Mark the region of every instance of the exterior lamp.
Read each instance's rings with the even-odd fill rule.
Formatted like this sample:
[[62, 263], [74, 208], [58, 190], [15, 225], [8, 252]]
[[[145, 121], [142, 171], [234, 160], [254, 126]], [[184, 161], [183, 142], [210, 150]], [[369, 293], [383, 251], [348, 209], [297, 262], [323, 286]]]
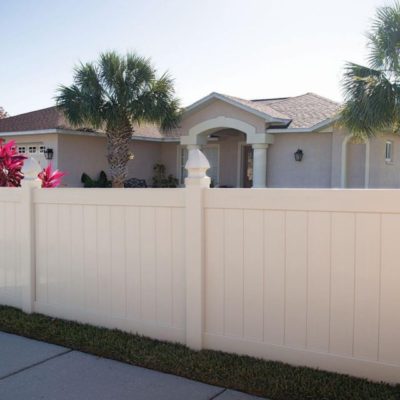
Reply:
[[46, 160], [52, 160], [53, 158], [54, 152], [52, 148], [46, 148], [44, 151], [44, 153]]
[[302, 161], [303, 155], [303, 151], [300, 149], [298, 149], [294, 154], [295, 161], [300, 162]]

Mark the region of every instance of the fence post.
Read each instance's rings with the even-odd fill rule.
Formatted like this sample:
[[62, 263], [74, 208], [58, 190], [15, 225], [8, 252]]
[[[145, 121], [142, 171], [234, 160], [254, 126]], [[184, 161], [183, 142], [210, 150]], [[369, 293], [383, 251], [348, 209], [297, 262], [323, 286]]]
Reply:
[[202, 349], [202, 343], [204, 319], [204, 272], [205, 260], [204, 237], [204, 213], [203, 202], [204, 190], [210, 187], [210, 178], [206, 175], [206, 171], [210, 168], [210, 164], [204, 154], [198, 148], [194, 147], [189, 149], [188, 160], [185, 166], [188, 172], [188, 176], [185, 180], [185, 193], [186, 197], [185, 212], [185, 255], [186, 277], [186, 344], [191, 348], [198, 350]]
[[21, 192], [21, 210], [20, 214], [21, 222], [21, 272], [22, 294], [22, 310], [30, 314], [34, 311], [35, 289], [35, 277], [36, 273], [35, 268], [35, 228], [33, 202], [33, 192], [34, 188], [40, 188], [41, 183], [37, 176], [41, 169], [37, 161], [32, 158], [28, 158], [25, 162], [22, 171], [25, 177], [21, 182], [22, 189]]

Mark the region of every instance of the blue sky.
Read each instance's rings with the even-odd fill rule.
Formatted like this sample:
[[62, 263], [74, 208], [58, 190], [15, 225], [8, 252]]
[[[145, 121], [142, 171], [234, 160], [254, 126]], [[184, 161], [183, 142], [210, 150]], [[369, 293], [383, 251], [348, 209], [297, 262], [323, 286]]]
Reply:
[[390, 2], [381, 0], [184, 0], [0, 0], [0, 104], [12, 115], [53, 105], [53, 99], [57, 85], [71, 83], [73, 66], [80, 61], [93, 61], [100, 52], [113, 49], [120, 52], [135, 51], [150, 58], [161, 73], [167, 70], [174, 76], [178, 95], [185, 106], [214, 91], [246, 98], [257, 98], [290, 96], [312, 91], [336, 100], [342, 99], [339, 82], [344, 61], [364, 62], [366, 53], [365, 34], [376, 7]]

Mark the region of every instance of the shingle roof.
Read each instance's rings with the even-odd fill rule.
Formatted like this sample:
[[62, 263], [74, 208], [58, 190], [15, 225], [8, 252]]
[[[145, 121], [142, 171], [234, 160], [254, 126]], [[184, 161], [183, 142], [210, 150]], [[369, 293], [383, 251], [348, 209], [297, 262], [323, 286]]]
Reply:
[[306, 94], [294, 97], [271, 99], [252, 100], [252, 103], [265, 106], [282, 114], [287, 118], [293, 120], [289, 126], [291, 128], [310, 128], [326, 120], [334, 117], [339, 110], [340, 104], [331, 100], [313, 93], [306, 93]]
[[37, 130], [54, 129], [71, 129], [65, 118], [55, 107], [50, 107], [48, 108], [42, 109], [6, 118], [0, 120], [0, 132], [13, 132]]
[[[335, 116], [339, 109], [340, 104], [333, 101], [312, 93], [306, 93], [306, 94], [294, 97], [267, 99], [247, 100], [231, 96], [223, 95], [219, 95], [253, 109], [259, 111], [272, 117], [291, 121], [288, 128], [310, 128]], [[14, 132], [29, 131], [53, 129], [86, 130], [73, 128], [68, 122], [62, 113], [55, 107], [51, 107], [6, 118], [0, 120], [0, 132], [5, 132], [10, 133]], [[183, 133], [178, 129], [168, 132], [164, 132], [153, 124], [135, 124], [133, 136], [140, 137], [156, 138], [173, 137], [179, 137]]]
[[[206, 102], [210, 102], [216, 99], [243, 106], [249, 111], [253, 110], [266, 116], [276, 120], [277, 128], [279, 124], [280, 129], [292, 128], [307, 129], [315, 126], [326, 121], [327, 122], [337, 114], [340, 104], [328, 99], [313, 93], [307, 93], [299, 96], [263, 99], [248, 100], [232, 96], [214, 92], [195, 103], [187, 108], [192, 113], [197, 107]], [[274, 125], [274, 121], [269, 122]]]
[[[2, 119], [0, 119], [0, 132], [5, 132], [9, 133], [16, 132], [41, 130], [54, 129], [76, 130], [85, 131], [89, 129], [73, 127], [67, 120], [61, 111], [54, 107], [50, 107], [43, 109], [34, 111]], [[156, 125], [150, 124], [135, 124], [133, 136], [157, 138], [161, 138], [169, 135], [168, 133], [164, 134]]]
[[262, 112], [269, 115], [270, 116], [276, 118], [284, 119], [288, 119], [287, 115], [286, 115], [275, 109], [269, 106], [268, 102], [264, 102], [249, 100], [247, 100], [233, 96], [223, 95], [225, 97], [229, 98], [238, 102], [246, 106]]

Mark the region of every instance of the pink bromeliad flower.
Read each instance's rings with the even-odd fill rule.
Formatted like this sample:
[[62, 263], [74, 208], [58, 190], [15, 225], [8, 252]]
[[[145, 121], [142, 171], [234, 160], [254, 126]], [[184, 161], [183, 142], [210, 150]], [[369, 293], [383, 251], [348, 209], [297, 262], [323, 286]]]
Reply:
[[57, 170], [53, 171], [52, 170], [52, 164], [50, 163], [47, 167], [43, 169], [43, 171], [38, 174], [38, 178], [42, 181], [42, 188], [53, 188], [59, 186], [61, 182], [62, 177], [66, 174]]
[[21, 186], [21, 180], [23, 179], [23, 175], [21, 171], [26, 157], [22, 155], [16, 153], [15, 146], [15, 141], [10, 141], [4, 144], [3, 145], [4, 140], [0, 138], [0, 186], [7, 187], [17, 187]]

